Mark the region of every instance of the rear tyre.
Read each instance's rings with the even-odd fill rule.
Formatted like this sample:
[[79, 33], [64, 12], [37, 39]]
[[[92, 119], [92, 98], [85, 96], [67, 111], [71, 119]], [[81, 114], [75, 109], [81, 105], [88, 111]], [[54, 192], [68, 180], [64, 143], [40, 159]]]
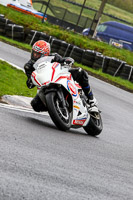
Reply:
[[45, 97], [48, 110], [48, 112], [51, 118], [55, 124], [58, 128], [59, 129], [64, 131], [69, 130], [71, 126], [72, 116], [72, 111], [71, 114], [66, 106], [65, 109], [60, 101], [60, 100], [57, 95], [56, 92], [51, 92], [47, 94], [46, 95]]
[[101, 132], [103, 128], [103, 125], [101, 115], [100, 113], [94, 112], [95, 113], [91, 113], [90, 120], [87, 126], [85, 127], [83, 127], [85, 131], [86, 131], [88, 135], [95, 136], [99, 135]]

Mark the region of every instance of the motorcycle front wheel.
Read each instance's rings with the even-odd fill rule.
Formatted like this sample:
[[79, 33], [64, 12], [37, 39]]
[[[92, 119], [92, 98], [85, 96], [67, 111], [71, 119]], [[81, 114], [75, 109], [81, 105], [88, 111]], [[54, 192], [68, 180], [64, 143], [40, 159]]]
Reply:
[[65, 131], [69, 130], [71, 126], [72, 116], [72, 112], [70, 113], [67, 107], [64, 108], [61, 103], [59, 98], [56, 92], [49, 92], [51, 93], [47, 93], [45, 97], [48, 110], [48, 112], [51, 118], [57, 127], [59, 129]]
[[102, 131], [103, 129], [103, 125], [101, 115], [98, 111], [98, 113], [96, 112], [92, 113], [91, 112], [90, 120], [88, 124], [86, 125], [88, 126], [83, 127], [85, 131], [86, 131], [88, 135], [95, 136], [99, 135]]

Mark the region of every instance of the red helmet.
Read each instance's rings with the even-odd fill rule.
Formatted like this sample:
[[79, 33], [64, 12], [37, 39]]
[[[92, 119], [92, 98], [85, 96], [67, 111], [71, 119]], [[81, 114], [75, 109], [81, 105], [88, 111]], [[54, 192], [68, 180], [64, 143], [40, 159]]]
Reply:
[[35, 42], [32, 48], [31, 59], [34, 59], [32, 60], [37, 61], [40, 57], [47, 56], [50, 54], [50, 44], [44, 41], [45, 40], [40, 40], [36, 42]]

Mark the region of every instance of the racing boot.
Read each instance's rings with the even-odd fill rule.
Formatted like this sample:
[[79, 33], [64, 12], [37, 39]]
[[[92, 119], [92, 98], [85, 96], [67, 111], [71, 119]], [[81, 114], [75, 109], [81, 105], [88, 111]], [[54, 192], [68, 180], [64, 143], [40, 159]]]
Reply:
[[88, 85], [88, 86], [83, 88], [84, 93], [87, 98], [87, 103], [89, 107], [93, 107], [98, 105], [98, 103], [92, 92], [91, 87], [90, 89], [90, 85]]

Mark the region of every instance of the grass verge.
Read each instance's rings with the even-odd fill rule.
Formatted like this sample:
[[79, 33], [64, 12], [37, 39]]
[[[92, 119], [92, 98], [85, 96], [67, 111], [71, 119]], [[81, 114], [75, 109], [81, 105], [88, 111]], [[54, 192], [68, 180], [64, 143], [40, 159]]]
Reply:
[[117, 87], [127, 91], [133, 93], [133, 83], [127, 80], [122, 79], [119, 77], [114, 77], [108, 74], [104, 73], [103, 73], [101, 69], [97, 70], [95, 70], [86, 66], [81, 65], [77, 63], [76, 62], [76, 67], [80, 67], [84, 69], [88, 72], [88, 74], [97, 78], [104, 81]]
[[19, 70], [15, 68], [3, 61], [0, 61], [0, 96], [7, 95], [17, 95], [30, 97], [34, 97], [36, 93], [36, 88], [34, 88], [31, 90], [27, 88], [26, 84], [26, 80], [27, 80], [26, 76], [23, 71]]

